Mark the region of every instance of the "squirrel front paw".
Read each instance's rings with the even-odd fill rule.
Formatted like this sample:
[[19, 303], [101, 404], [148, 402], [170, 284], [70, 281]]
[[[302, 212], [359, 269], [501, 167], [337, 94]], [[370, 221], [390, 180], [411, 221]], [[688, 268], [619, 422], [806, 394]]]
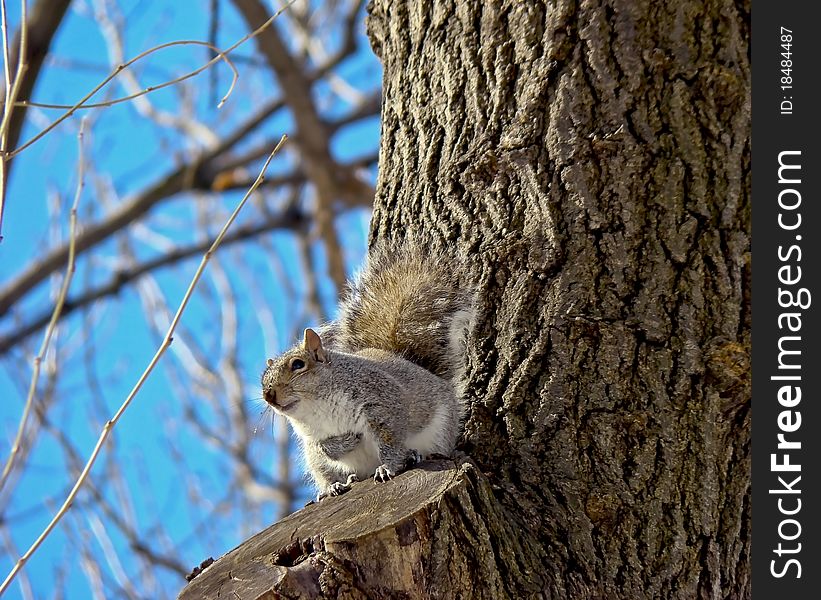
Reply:
[[381, 465], [375, 470], [374, 479], [377, 482], [384, 482], [389, 480], [396, 476], [398, 473], [413, 467], [423, 459], [420, 454], [415, 448], [407, 451], [404, 462], [394, 466], [394, 470], [386, 464]]
[[353, 473], [348, 476], [348, 477], [345, 483], [339, 482], [335, 482], [331, 484], [326, 488], [325, 492], [320, 494], [316, 500], [319, 501], [328, 496], [338, 496], [347, 492], [351, 489], [353, 483], [359, 481], [357, 475]]
[[342, 494], [350, 490], [350, 486], [348, 484], [340, 482], [335, 482], [329, 486], [327, 495], [332, 496], [337, 496]]
[[396, 475], [396, 472], [392, 471], [387, 465], [383, 464], [376, 468], [374, 476], [374, 480], [377, 482], [385, 482], [389, 480]]

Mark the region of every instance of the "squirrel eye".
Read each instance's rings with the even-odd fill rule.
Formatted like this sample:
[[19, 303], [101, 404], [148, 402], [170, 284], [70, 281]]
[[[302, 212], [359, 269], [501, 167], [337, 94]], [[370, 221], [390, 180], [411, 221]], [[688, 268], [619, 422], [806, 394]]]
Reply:
[[291, 362], [290, 367], [291, 371], [296, 371], [301, 369], [305, 367], [305, 362], [300, 359], [295, 359]]

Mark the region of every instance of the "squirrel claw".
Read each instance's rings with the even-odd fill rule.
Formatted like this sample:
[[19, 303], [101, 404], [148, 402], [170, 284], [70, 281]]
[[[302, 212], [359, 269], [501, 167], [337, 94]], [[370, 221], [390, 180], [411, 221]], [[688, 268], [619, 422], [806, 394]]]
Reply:
[[374, 480], [377, 482], [385, 482], [391, 479], [396, 473], [392, 471], [385, 464], [381, 464], [376, 470], [374, 476]]
[[353, 483], [360, 481], [355, 473], [351, 473], [348, 477], [345, 483], [339, 482], [335, 482], [329, 485], [326, 491], [318, 496], [317, 501], [329, 496], [333, 497], [338, 496], [347, 492], [351, 489]]

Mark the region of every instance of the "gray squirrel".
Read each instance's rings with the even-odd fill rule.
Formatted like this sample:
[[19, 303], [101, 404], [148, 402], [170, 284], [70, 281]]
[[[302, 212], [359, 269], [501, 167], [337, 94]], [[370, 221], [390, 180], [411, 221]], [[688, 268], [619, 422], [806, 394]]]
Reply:
[[372, 476], [377, 481], [386, 481], [429, 454], [449, 455], [454, 450], [465, 410], [463, 386], [466, 336], [475, 318], [475, 293], [467, 282], [463, 260], [435, 252], [424, 254], [412, 247], [392, 252], [383, 245], [372, 250], [362, 271], [348, 285], [337, 319], [317, 329], [306, 329], [302, 342], [275, 359], [268, 359], [262, 378], [263, 398], [275, 411], [288, 419], [302, 444], [308, 468], [321, 498], [347, 492], [353, 481]]

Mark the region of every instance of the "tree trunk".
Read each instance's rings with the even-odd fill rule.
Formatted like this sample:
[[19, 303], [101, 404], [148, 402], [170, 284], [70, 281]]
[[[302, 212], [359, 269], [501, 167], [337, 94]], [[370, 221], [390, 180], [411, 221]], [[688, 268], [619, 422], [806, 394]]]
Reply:
[[[310, 595], [335, 598], [342, 575], [366, 597], [563, 598], [734, 598], [750, 596], [751, 487], [750, 480], [750, 4], [720, 0], [674, 2], [488, 2], [372, 0], [368, 34], [385, 67], [379, 183], [372, 226], [373, 239], [417, 236], [471, 253], [481, 294], [480, 317], [470, 343], [470, 411], [462, 447], [488, 479], [465, 462], [448, 471], [456, 487], [429, 489], [436, 506], [402, 506], [403, 514], [379, 523], [384, 565], [410, 561], [404, 576], [367, 559], [359, 564], [354, 550], [331, 551], [341, 564], [317, 579]], [[410, 553], [402, 554], [411, 520], [419, 533]], [[461, 567], [455, 573], [438, 562], [450, 554]], [[376, 520], [388, 509], [368, 501]], [[317, 544], [299, 551], [303, 559], [316, 551]], [[416, 547], [423, 542], [436, 549], [427, 554]], [[408, 572], [419, 586], [406, 587]], [[379, 589], [364, 586], [378, 578]]]

